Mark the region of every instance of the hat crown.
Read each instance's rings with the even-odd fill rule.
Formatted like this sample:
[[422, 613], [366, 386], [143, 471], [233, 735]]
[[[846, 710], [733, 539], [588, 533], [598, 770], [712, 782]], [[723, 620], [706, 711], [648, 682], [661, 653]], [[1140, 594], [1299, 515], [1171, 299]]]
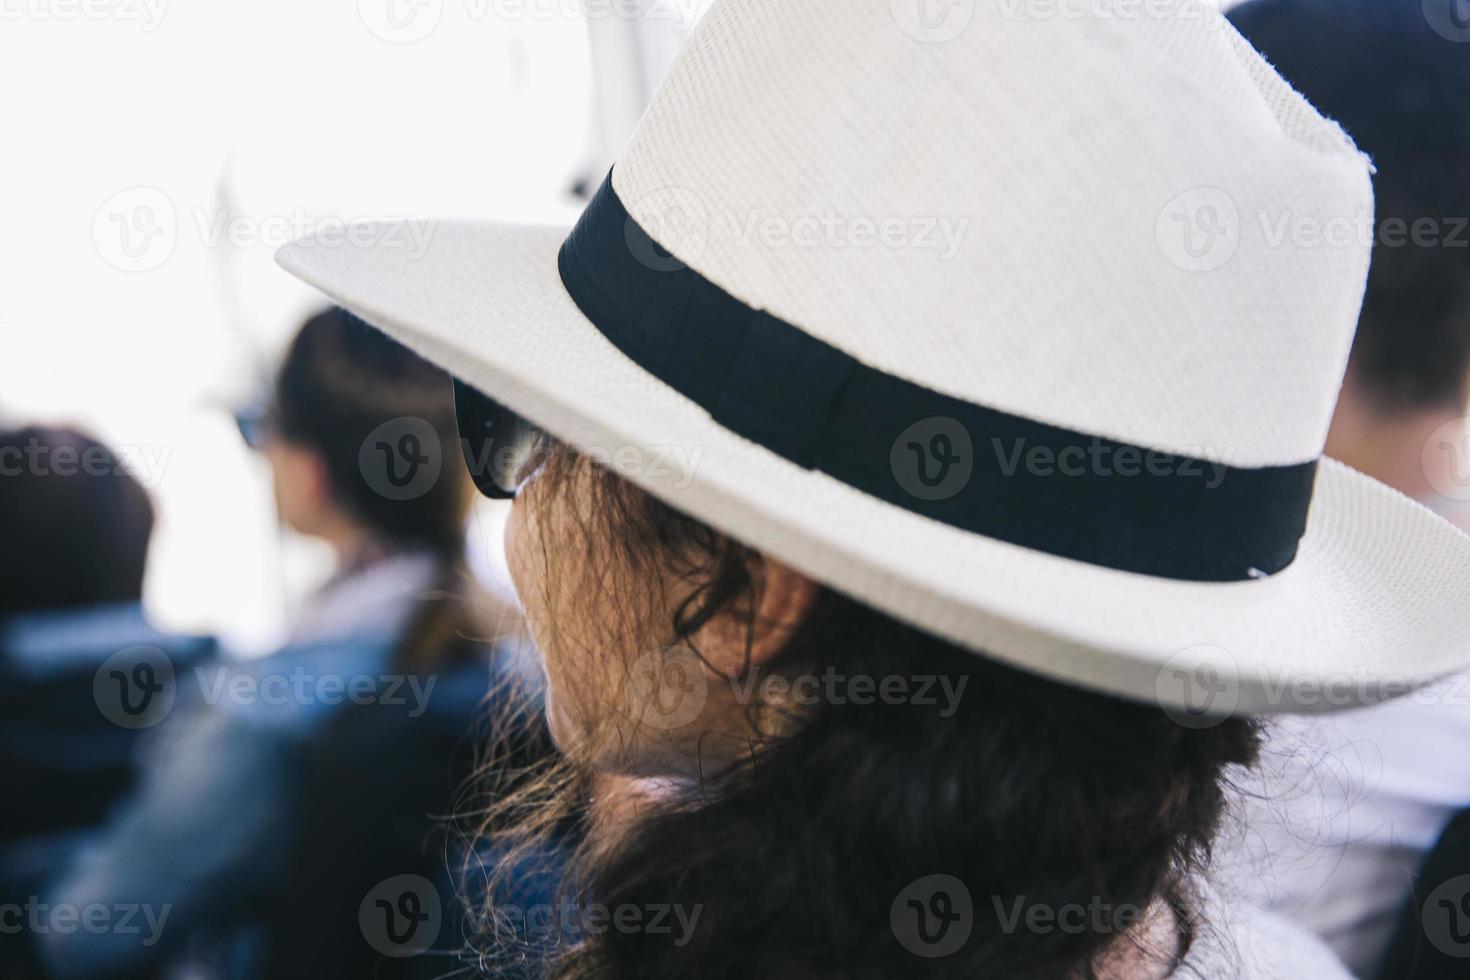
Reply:
[[975, 404], [1132, 444], [1247, 466], [1292, 464], [1320, 454], [1356, 320], [1368, 265], [1372, 206], [1367, 164], [1345, 136], [1288, 87], [1216, 12], [1190, 0], [1116, 4], [1116, 11], [1008, 0], [717, 0], [668, 76], [613, 174], [613, 187], [634, 219], [665, 249], [721, 288], [880, 370]]

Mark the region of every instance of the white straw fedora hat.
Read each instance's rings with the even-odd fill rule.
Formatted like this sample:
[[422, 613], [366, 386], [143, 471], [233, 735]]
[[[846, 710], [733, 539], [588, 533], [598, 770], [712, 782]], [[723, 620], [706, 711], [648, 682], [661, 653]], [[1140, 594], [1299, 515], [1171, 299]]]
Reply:
[[1321, 455], [1364, 289], [1372, 216], [1369, 164], [1340, 129], [1313, 111], [1215, 12], [1190, 0], [1078, 7], [1008, 0], [717, 0], [662, 86], [625, 153], [574, 229], [441, 222], [418, 251], [385, 231], [293, 243], [278, 254], [282, 266], [472, 385], [688, 513], [895, 617], [1022, 669], [1194, 714], [1322, 710], [1375, 700], [1458, 666], [1470, 641], [1470, 542], [1424, 508]]

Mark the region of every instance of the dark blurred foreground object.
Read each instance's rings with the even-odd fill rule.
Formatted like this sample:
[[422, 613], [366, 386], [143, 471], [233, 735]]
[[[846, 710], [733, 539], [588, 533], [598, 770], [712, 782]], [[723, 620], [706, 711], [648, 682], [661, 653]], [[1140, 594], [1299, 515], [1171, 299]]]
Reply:
[[164, 634], [149, 624], [138, 605], [126, 603], [77, 611], [51, 611], [0, 619], [0, 777], [7, 786], [24, 786], [0, 808], [0, 847], [29, 836], [58, 833], [96, 825], [114, 799], [133, 782], [138, 741], [149, 729], [124, 727], [99, 704], [95, 689], [101, 671], [119, 653], [140, 647], [165, 658], [175, 672], [190, 670], [214, 654], [216, 644], [207, 637]]
[[131, 780], [129, 753], [136, 732], [113, 723], [101, 713], [93, 693], [94, 673], [116, 652], [135, 645], [164, 646], [191, 657], [200, 651], [189, 642], [163, 636], [145, 622], [140, 605], [147, 550], [155, 515], [146, 492], [112, 450], [74, 429], [30, 427], [0, 431], [0, 671], [0, 768], [6, 785], [28, 787], [0, 809], [0, 841], [7, 845], [24, 836], [65, 830], [97, 822], [108, 802]]
[[109, 447], [75, 429], [29, 427], [0, 431], [0, 597], [0, 618], [16, 613], [138, 601], [141, 596], [143, 576], [154, 513], [146, 492]]
[[[144, 726], [128, 728], [105, 716], [93, 691], [96, 674], [108, 658], [128, 648], [147, 646], [184, 665], [211, 652], [209, 640], [166, 636], [147, 624], [141, 609], [142, 584], [154, 514], [147, 493], [110, 448], [75, 429], [30, 427], [0, 431], [0, 622], [0, 776], [7, 786], [26, 786], [0, 809], [0, 848], [26, 837], [55, 834], [96, 824], [108, 804], [131, 782], [133, 742]], [[0, 876], [13, 869], [0, 853]]]
[[[503, 659], [486, 672], [483, 665], [441, 674], [426, 711], [409, 706], [362, 705], [346, 708], [324, 734], [309, 763], [308, 787], [302, 805], [300, 834], [281, 895], [269, 921], [269, 955], [262, 975], [283, 980], [428, 980], [465, 972], [466, 909], [460, 884], [464, 853], [449, 814], [458, 810], [495, 721], [486, 710], [540, 720], [540, 704], [517, 676], [512, 660]], [[527, 771], [552, 751], [549, 735], [539, 723], [505, 746], [509, 753], [496, 760], [501, 770]]]
[[[23, 908], [43, 891], [55, 869], [66, 865], [98, 835], [106, 815], [139, 781], [145, 743], [157, 734], [155, 729], [126, 727], [97, 698], [96, 685], [129, 649], [149, 651], [139, 662], [157, 663], [163, 657], [180, 675], [207, 663], [217, 650], [210, 638], [164, 634], [148, 624], [137, 604], [125, 603], [79, 610], [36, 613], [0, 619], [0, 782], [10, 789], [0, 810], [0, 904]], [[10, 980], [47, 976], [36, 961], [31, 935], [0, 929], [0, 976]]]
[[1385, 412], [1445, 405], [1464, 408], [1470, 371], [1470, 82], [1470, 9], [1463, 0], [1251, 0], [1229, 11], [1230, 20], [1294, 87], [1325, 115], [1341, 124], [1374, 162], [1376, 236], [1367, 289], [1350, 363], [1350, 375]]
[[[66, 864], [96, 833], [107, 811], [139, 778], [140, 743], [150, 736], [150, 718], [119, 715], [110, 693], [108, 672], [167, 664], [174, 675], [191, 670], [214, 654], [210, 638], [164, 634], [147, 622], [140, 602], [153, 511], [146, 492], [111, 449], [73, 429], [31, 427], [0, 432], [0, 621], [0, 783], [10, 789], [0, 810], [0, 905], [25, 909], [57, 867]], [[0, 930], [0, 975], [11, 980], [42, 975], [27, 931]]]
[[1417, 876], [1412, 901], [1406, 909], [1377, 976], [1381, 980], [1462, 980], [1470, 975], [1470, 811], [1462, 811], [1448, 825]]

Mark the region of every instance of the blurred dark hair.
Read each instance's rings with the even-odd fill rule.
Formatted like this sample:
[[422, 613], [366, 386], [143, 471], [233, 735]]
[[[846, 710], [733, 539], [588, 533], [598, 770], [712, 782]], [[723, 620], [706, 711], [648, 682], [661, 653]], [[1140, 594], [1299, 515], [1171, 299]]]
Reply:
[[105, 445], [75, 429], [30, 427], [0, 431], [0, 606], [0, 616], [26, 611], [68, 608], [140, 600], [149, 539], [154, 523], [154, 510], [144, 487], [124, 469], [117, 455]]
[[[374, 328], [345, 311], [334, 307], [307, 320], [289, 347], [276, 380], [272, 413], [274, 426], [281, 438], [313, 449], [323, 457], [333, 494], [341, 507], [384, 540], [399, 545], [426, 546], [448, 557], [462, 552], [463, 521], [468, 501], [468, 483], [459, 455], [451, 385], [448, 375]], [[369, 482], [363, 463], [364, 444], [377, 428], [395, 419], [424, 420], [436, 433], [438, 445], [422, 445], [424, 454], [438, 453], [439, 474], [433, 485], [404, 499], [394, 499]], [[386, 441], [393, 445], [402, 434], [394, 431]]]
[[[1367, 394], [1385, 411], [1464, 405], [1470, 373], [1470, 157], [1470, 43], [1455, 42], [1432, 29], [1422, 0], [1252, 0], [1228, 12], [1237, 29], [1318, 109], [1341, 124], [1375, 163], [1376, 231], [1371, 270], [1350, 369]], [[1415, 241], [1415, 221], [1433, 220], [1422, 240]]]
[[[929, 704], [824, 697], [783, 736], [759, 745], [750, 763], [715, 771], [631, 811], [635, 824], [581, 847], [566, 878], [567, 902], [606, 908], [679, 908], [700, 913], [688, 942], [643, 930], [603, 929], [562, 947], [550, 973], [561, 980], [636, 977], [642, 980], [777, 978], [1005, 977], [1009, 980], [1094, 976], [1110, 956], [1138, 948], [1177, 966], [1202, 926], [1190, 882], [1204, 864], [1223, 812], [1229, 767], [1253, 763], [1259, 746], [1256, 721], [1239, 717], [1202, 730], [1182, 727], [1153, 705], [1130, 702], [1047, 681], [919, 631], [826, 588], [813, 611], [774, 663], [759, 672], [836, 672], [872, 678], [940, 676], [965, 686], [951, 714]], [[686, 646], [713, 615], [730, 610], [750, 631], [761, 580], [759, 555], [567, 449], [557, 448], [537, 480], [550, 481], [582, 533], [542, 541], [542, 550], [583, 544], [587, 581], [549, 583], [582, 597], [602, 595], [604, 608], [626, 609], [641, 584], [672, 570], [694, 589], [677, 611], [671, 630]], [[975, 929], [960, 949], [942, 958], [924, 959], [904, 947], [895, 932], [894, 905], [909, 885], [937, 873], [961, 879], [973, 899]], [[565, 762], [562, 771], [505, 796], [490, 809], [484, 831], [517, 854], [531, 855], [573, 815], [587, 812], [585, 774]], [[1004, 923], [995, 908], [1013, 909], [1018, 901], [1030, 908], [1103, 907], [1110, 917], [1077, 929], [1035, 930]], [[1161, 950], [1113, 916], [1128, 909], [1173, 913], [1179, 943]], [[482, 922], [490, 955], [511, 934], [491, 903]], [[566, 492], [579, 480], [590, 492]]]

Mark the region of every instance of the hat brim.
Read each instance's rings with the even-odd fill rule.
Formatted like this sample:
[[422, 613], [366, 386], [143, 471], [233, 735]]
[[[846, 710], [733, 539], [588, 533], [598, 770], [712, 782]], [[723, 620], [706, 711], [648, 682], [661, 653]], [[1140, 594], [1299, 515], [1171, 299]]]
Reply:
[[279, 264], [370, 323], [681, 510], [869, 605], [975, 651], [1064, 682], [1203, 715], [1319, 711], [1350, 707], [1394, 696], [1465, 664], [1470, 617], [1463, 576], [1470, 567], [1470, 539], [1427, 509], [1339, 463], [1323, 459], [1306, 532], [1294, 564], [1268, 579], [1220, 584], [1178, 581], [1123, 572], [1029, 550], [947, 526], [865, 495], [733, 434], [621, 353], [590, 324], [562, 287], [556, 261], [566, 228], [440, 221], [421, 248], [395, 247], [388, 227], [324, 243], [305, 238], [278, 251]]

